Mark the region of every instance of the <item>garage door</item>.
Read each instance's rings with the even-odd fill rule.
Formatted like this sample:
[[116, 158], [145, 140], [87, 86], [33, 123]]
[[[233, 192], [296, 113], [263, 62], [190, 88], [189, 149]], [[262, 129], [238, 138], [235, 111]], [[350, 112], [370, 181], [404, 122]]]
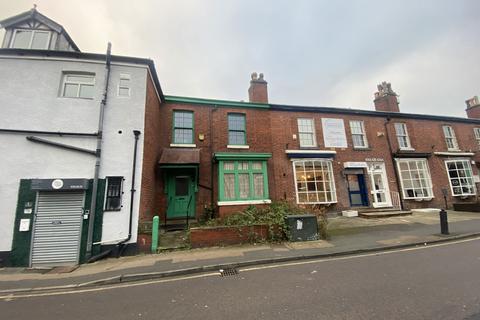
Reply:
[[79, 250], [81, 238], [81, 232], [84, 201], [84, 191], [80, 192], [38, 192], [37, 206], [34, 224], [33, 235], [31, 259], [31, 266], [37, 267], [42, 266], [74, 265], [78, 263]]

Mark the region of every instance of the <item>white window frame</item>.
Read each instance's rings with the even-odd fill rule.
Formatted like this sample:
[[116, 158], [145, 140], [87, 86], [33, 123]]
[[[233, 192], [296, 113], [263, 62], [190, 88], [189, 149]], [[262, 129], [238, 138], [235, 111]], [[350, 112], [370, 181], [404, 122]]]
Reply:
[[[297, 118], [297, 123], [298, 135], [299, 143], [300, 147], [306, 147], [304, 148], [313, 147], [317, 147], [316, 133], [315, 126], [315, 122], [313, 118]], [[302, 140], [301, 138], [302, 134], [311, 134], [312, 138], [313, 144], [309, 145], [302, 144]], [[310, 123], [312, 130], [311, 132], [305, 131], [301, 131], [301, 127], [300, 122], [303, 121], [310, 121]]]
[[[399, 178], [401, 186], [401, 190], [403, 199], [408, 200], [429, 200], [434, 198], [433, 187], [431, 176], [427, 159], [419, 158], [404, 158], [398, 159], [397, 157], [396, 161], [396, 165]], [[399, 165], [403, 162], [422, 162], [424, 165], [425, 183], [425, 187], [421, 181], [421, 189], [427, 189], [430, 195], [420, 197], [416, 196], [410, 197], [405, 191], [405, 189], [418, 189], [413, 187], [407, 188], [404, 185], [404, 181], [402, 175], [402, 171]], [[410, 175], [410, 180], [413, 181], [412, 174], [411, 175], [412, 170], [410, 170], [410, 165], [408, 165], [409, 169], [408, 171]], [[419, 172], [418, 168], [416, 172]]]
[[480, 128], [476, 127], [477, 128], [473, 128], [475, 138], [477, 142], [477, 144], [480, 148]]
[[[48, 49], [51, 39], [51, 31], [47, 30], [37, 29], [15, 29], [13, 33], [12, 38], [10, 42], [10, 48], [16, 48], [12, 45], [14, 45], [17, 32], [20, 31], [24, 32], [27, 31], [31, 32], [31, 34], [29, 44], [27, 48], [25, 49], [31, 49], [33, 42], [35, 32], [36, 33], [48, 33], [48, 39], [44, 48], [43, 49]], [[37, 49], [37, 50], [41, 50], [42, 49]]]
[[[459, 150], [459, 147], [453, 127], [449, 125], [443, 125], [442, 128], [444, 134], [446, 146], [449, 151], [454, 151]], [[451, 143], [452, 147], [449, 146], [449, 140]]]
[[[95, 91], [95, 88], [96, 78], [94, 73], [70, 72], [65, 72], [62, 74], [62, 78], [61, 97], [63, 98], [84, 99], [90, 99], [90, 100], [94, 99], [95, 93], [94, 91], [92, 97], [80, 97], [80, 89], [82, 84], [85, 85], [92, 85]], [[70, 97], [65, 96], [65, 85], [67, 84], [74, 84], [78, 85], [77, 93], [75, 97]], [[81, 82], [67, 81], [68, 76], [82, 77], [86, 78], [90, 78], [94, 81], [90, 82]]]
[[[305, 159], [298, 159], [292, 160], [292, 167], [294, 179], [294, 185], [296, 197], [296, 204], [326, 204], [337, 203], [337, 199], [336, 190], [335, 180], [333, 168], [333, 161], [329, 159], [321, 158], [309, 158]], [[331, 181], [329, 181], [329, 187], [332, 189], [327, 193], [331, 194], [331, 201], [324, 201], [326, 202], [319, 201], [311, 202], [313, 201], [300, 202], [299, 195], [297, 175], [296, 168], [296, 164], [301, 163], [305, 164], [305, 162], [314, 162], [319, 161], [323, 162], [327, 164], [329, 176], [331, 177]], [[324, 188], [326, 187], [326, 181], [323, 182]], [[326, 193], [327, 191], [323, 191]], [[316, 181], [315, 184], [316, 186]], [[307, 192], [308, 194], [308, 189]]]
[[[130, 74], [122, 73], [121, 73], [119, 77], [119, 80], [117, 88], [117, 96], [123, 98], [127, 98], [131, 96], [131, 85], [130, 87], [131, 82], [131, 78]], [[121, 95], [120, 92], [121, 89], [128, 89], [128, 94], [126, 95]], [[128, 80], [128, 86], [122, 85], [121, 82], [123, 80]]]
[[[349, 122], [351, 134], [352, 136], [352, 144], [354, 149], [364, 149], [369, 148], [368, 141], [366, 134], [365, 126], [363, 120], [350, 120]], [[355, 145], [355, 141], [354, 136], [362, 136], [363, 146], [359, 146]], [[355, 129], [359, 128], [361, 132], [354, 132], [354, 127]], [[355, 124], [359, 124], [359, 126], [355, 126]]]
[[[399, 147], [400, 150], [414, 150], [411, 145], [411, 141], [410, 140], [406, 123], [398, 122], [393, 124], [395, 125], [394, 126]], [[407, 145], [408, 146], [402, 146], [403, 140], [402, 140], [404, 137]], [[399, 128], [400, 126], [403, 131], [404, 132], [399, 132]]]
[[[451, 190], [452, 196], [457, 197], [475, 196], [477, 192], [476, 191], [475, 180], [474, 182], [473, 171], [470, 162], [470, 160], [466, 159], [455, 159], [453, 160], [445, 160], [445, 166]], [[453, 163], [455, 162], [463, 162], [464, 166], [464, 168], [467, 168], [470, 172], [470, 177], [464, 177], [464, 179], [470, 179], [471, 181], [471, 185], [467, 184], [463, 184], [459, 181], [459, 185], [454, 187], [459, 187], [462, 189], [462, 186], [470, 187], [470, 185], [473, 189], [473, 193], [465, 193], [464, 194], [463, 189], [461, 194], [455, 194], [453, 189], [452, 178], [450, 177], [450, 172], [448, 166], [449, 163]], [[462, 178], [458, 177], [456, 178], [454, 177], [453, 179], [457, 179], [460, 180]], [[458, 169], [457, 167], [457, 171], [458, 173]]]

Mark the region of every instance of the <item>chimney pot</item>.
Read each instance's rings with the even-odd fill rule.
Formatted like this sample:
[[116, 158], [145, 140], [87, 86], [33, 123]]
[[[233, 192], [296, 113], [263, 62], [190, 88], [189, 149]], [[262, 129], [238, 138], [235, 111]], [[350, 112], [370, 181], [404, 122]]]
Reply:
[[268, 103], [268, 96], [267, 83], [264, 79], [264, 74], [260, 72], [259, 77], [256, 72], [252, 72], [251, 77], [250, 86], [248, 90], [249, 98], [249, 102], [258, 103]]
[[480, 102], [477, 95], [465, 101], [467, 106], [466, 112], [468, 118], [479, 119], [480, 119]]
[[399, 103], [398, 96], [393, 90], [390, 83], [384, 81], [376, 86], [378, 90], [374, 95], [375, 99], [374, 98], [375, 111], [394, 112], [400, 112], [399, 107]]

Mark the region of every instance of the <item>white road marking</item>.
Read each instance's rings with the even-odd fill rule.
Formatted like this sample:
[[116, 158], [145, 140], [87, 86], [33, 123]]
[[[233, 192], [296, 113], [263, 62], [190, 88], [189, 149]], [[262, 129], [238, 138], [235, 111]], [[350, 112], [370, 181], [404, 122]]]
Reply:
[[[65, 295], [83, 293], [103, 291], [121, 288], [125, 288], [141, 286], [162, 283], [181, 281], [216, 276], [217, 278], [220, 273], [216, 272], [185, 276], [167, 279], [163, 279], [140, 282], [118, 284], [93, 288], [77, 289], [66, 291], [45, 292], [26, 294], [11, 294], [0, 296], [0, 300], [7, 301], [11, 301], [16, 299], [38, 297]], [[400, 252], [404, 252], [420, 250], [468, 242], [479, 240], [480, 236], [476, 238], [466, 239], [417, 247], [400, 249], [388, 251], [383, 251], [339, 257], [325, 258], [316, 259], [312, 260], [268, 265], [246, 268], [240, 268], [239, 272], [245, 272], [268, 269], [302, 265], [325, 262], [344, 260], [391, 254]]]

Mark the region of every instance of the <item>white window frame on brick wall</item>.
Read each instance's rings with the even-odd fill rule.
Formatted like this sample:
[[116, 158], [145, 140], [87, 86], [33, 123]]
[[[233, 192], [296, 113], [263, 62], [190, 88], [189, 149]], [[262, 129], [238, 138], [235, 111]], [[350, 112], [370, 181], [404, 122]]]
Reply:
[[[65, 98], [93, 99], [95, 95], [95, 74], [91, 73], [75, 72], [64, 72], [63, 75], [62, 81], [61, 96]], [[66, 95], [66, 89], [65, 91], [67, 85], [73, 86], [77, 87], [75, 95]], [[81, 90], [85, 87], [92, 87], [92, 95], [82, 96]]]
[[480, 128], [473, 128], [475, 138], [479, 147], [480, 147]]
[[395, 159], [396, 161], [397, 171], [400, 179], [403, 199], [419, 200], [424, 199], [430, 199], [434, 198], [431, 177], [427, 159], [411, 158], [406, 158], [404, 159]]
[[[31, 49], [33, 44], [34, 40], [36, 34], [44, 33], [48, 34], [46, 42], [44, 47], [36, 48], [32, 48], [35, 49], [45, 49], [45, 50], [49, 48], [49, 46], [51, 38], [51, 32], [47, 30], [37, 29], [15, 29], [10, 43], [10, 48]], [[17, 33], [19, 33], [20, 32], [30, 32], [30, 38], [28, 46], [25, 48], [21, 48], [17, 46], [15, 46], [15, 42], [17, 37]]]
[[365, 128], [364, 121], [360, 120], [351, 120], [349, 121], [352, 138], [352, 144], [355, 149], [363, 149], [368, 148], [368, 140], [367, 140]]
[[459, 150], [458, 141], [457, 141], [455, 133], [453, 127], [449, 125], [443, 125], [442, 127], [444, 135], [447, 148], [450, 151], [454, 151]]
[[[299, 141], [300, 147], [317, 147], [317, 144], [315, 130], [315, 123], [313, 118], [298, 118], [297, 121], [299, 137]], [[311, 140], [311, 144], [305, 142], [307, 141], [305, 140]], [[307, 139], [306, 139], [307, 137], [311, 137]]]
[[[446, 160], [445, 163], [447, 173], [451, 189], [452, 195], [461, 197], [466, 196], [472, 196], [476, 195], [476, 191], [472, 168], [471, 167], [470, 160], [464, 159], [458, 159], [456, 160]], [[467, 190], [465, 193], [465, 188]]]
[[413, 150], [408, 133], [407, 127], [406, 123], [402, 123], [398, 122], [400, 123], [394, 123], [395, 130], [397, 138], [398, 143], [400, 150]]
[[292, 161], [293, 170], [297, 204], [323, 204], [336, 203], [337, 201], [335, 182], [333, 171], [332, 160], [320, 159], [300, 159]]

